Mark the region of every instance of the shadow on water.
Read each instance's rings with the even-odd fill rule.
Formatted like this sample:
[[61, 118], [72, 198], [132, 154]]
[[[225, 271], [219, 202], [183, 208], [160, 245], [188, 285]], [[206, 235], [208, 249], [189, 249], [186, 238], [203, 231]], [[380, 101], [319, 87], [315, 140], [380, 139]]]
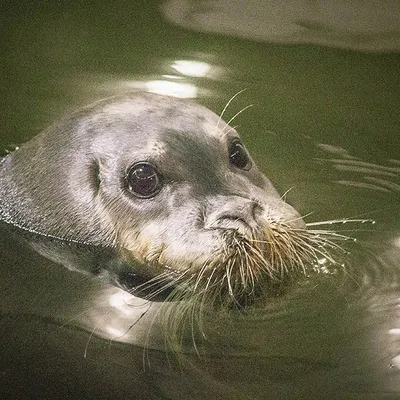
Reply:
[[[399, 93], [398, 53], [368, 54], [307, 45], [283, 46], [194, 32], [171, 25], [160, 15], [158, 2], [119, 3], [114, 7], [99, 2], [79, 7], [26, 4], [22, 11], [9, 9], [5, 15], [8, 29], [5, 65], [9, 84], [4, 86], [6, 103], [2, 107], [0, 148], [24, 142], [66, 112], [95, 99], [130, 90], [175, 90], [181, 96], [192, 97], [219, 113], [232, 95], [244, 88], [248, 88], [227, 111], [228, 119], [250, 103], [255, 106], [239, 115], [234, 122], [261, 169], [288, 198], [310, 223], [348, 218], [376, 222], [336, 223], [324, 225], [358, 241], [345, 240], [341, 246], [350, 253], [341, 255], [338, 268], [324, 272], [323, 268], [297, 284], [291, 292], [244, 312], [205, 321], [206, 340], [198, 339], [198, 356], [188, 342], [181, 355], [173, 353], [165, 340], [166, 330], [156, 304], [149, 304], [105, 283], [63, 268], [44, 258], [3, 230], [0, 237], [0, 338], [0, 392], [3, 398], [20, 398], [273, 399], [303, 398], [362, 399], [398, 398], [400, 391], [400, 296], [399, 279], [400, 257], [400, 226]], [[207, 72], [187, 75], [181, 60], [202, 61]]]

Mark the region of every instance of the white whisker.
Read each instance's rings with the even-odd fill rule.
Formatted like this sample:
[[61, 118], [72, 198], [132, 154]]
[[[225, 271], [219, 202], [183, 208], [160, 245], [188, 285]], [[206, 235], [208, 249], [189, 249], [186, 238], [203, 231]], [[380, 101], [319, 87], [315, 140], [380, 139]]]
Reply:
[[244, 88], [232, 96], [226, 104], [223, 109], [219, 117], [216, 127], [218, 128], [221, 121], [225, 112], [231, 103], [236, 97], [248, 89], [246, 88]]
[[236, 117], [249, 108], [253, 106], [253, 104], [249, 104], [251, 105], [248, 105], [239, 111], [228, 121], [223, 129], [222, 128], [223, 133], [223, 137], [225, 137], [230, 130], [226, 131], [226, 128], [230, 128], [230, 124]]

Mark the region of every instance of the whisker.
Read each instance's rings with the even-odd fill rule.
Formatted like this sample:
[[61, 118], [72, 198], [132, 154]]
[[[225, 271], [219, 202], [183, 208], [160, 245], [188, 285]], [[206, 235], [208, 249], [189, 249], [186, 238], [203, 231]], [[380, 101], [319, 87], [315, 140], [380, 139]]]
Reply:
[[285, 200], [287, 194], [294, 189], [294, 186], [291, 187], [284, 192], [280, 197], [281, 200]]
[[225, 127], [222, 129], [223, 133], [223, 137], [225, 137], [230, 130], [229, 129], [226, 133], [225, 129], [228, 127], [230, 127], [230, 124], [236, 117], [249, 108], [253, 107], [253, 104], [251, 104], [246, 106], [239, 111], [232, 117], [231, 118], [227, 123], [226, 121]]
[[375, 224], [376, 222], [375, 220], [369, 219], [350, 219], [344, 218], [342, 219], [338, 219], [332, 220], [322, 221], [307, 223], [306, 224], [307, 227], [317, 226], [324, 225], [342, 224], [351, 223], [363, 223], [361, 224], [368, 223]]
[[225, 112], [231, 103], [236, 97], [248, 89], [246, 88], [244, 88], [232, 96], [228, 101], [224, 107], [219, 117], [216, 127], [218, 128], [221, 121]]
[[[230, 132], [235, 131], [238, 127], [238, 125], [233, 126], [227, 125], [229, 128], [228, 130], [224, 131], [222, 136], [223, 138], [227, 136]], [[226, 128], [225, 126], [224, 130]]]
[[[190, 265], [185, 271], [180, 272], [167, 270], [158, 277], [150, 280], [143, 285], [155, 296], [164, 290], [173, 289], [165, 301], [175, 301], [176, 305], [161, 315], [168, 333], [166, 342], [178, 349], [187, 338], [191, 341], [194, 352], [200, 356], [202, 349], [199, 345], [199, 340], [206, 340], [210, 313], [212, 309], [212, 318], [225, 312], [229, 315], [231, 311], [245, 309], [253, 304], [258, 298], [267, 299], [284, 293], [289, 285], [298, 282], [293, 278], [302, 276], [308, 278], [322, 272], [331, 275], [337, 272], [346, 273], [345, 265], [339, 262], [347, 253], [343, 244], [356, 239], [341, 232], [325, 229], [327, 225], [343, 223], [343, 220], [322, 221], [308, 224], [310, 229], [298, 228], [296, 218], [291, 221], [268, 221], [268, 225], [263, 231], [252, 231], [248, 238], [231, 229], [223, 233], [225, 246], [213, 254], [199, 266]], [[366, 220], [346, 220], [350, 222], [361, 222]]]

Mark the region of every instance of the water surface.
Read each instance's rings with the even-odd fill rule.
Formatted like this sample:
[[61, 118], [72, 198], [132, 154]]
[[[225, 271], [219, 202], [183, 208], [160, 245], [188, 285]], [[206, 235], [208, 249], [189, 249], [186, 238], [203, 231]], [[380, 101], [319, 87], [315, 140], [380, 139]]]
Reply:
[[398, 398], [400, 394], [400, 293], [399, 282], [400, 254], [400, 56], [396, 53], [367, 53], [305, 44], [291, 45], [270, 44], [215, 34], [202, 33], [172, 25], [160, 14], [158, 1], [112, 2], [82, 4], [20, 3], [16, 9], [9, 5], [4, 14], [4, 49], [0, 147], [4, 151], [22, 143], [65, 114], [96, 99], [131, 90], [151, 90], [192, 98], [220, 114], [231, 97], [244, 88], [223, 114], [226, 121], [250, 104], [233, 122], [259, 166], [309, 223], [347, 218], [361, 221], [326, 225], [354, 239], [340, 243], [348, 254], [340, 254], [338, 267], [307, 278], [294, 291], [260, 309], [222, 321], [207, 332], [207, 341], [200, 343], [200, 357], [192, 353], [177, 358], [166, 353], [161, 333], [150, 337], [147, 329], [154, 316], [145, 303], [133, 303], [116, 289], [65, 270], [22, 246], [2, 231], [0, 242], [1, 312], [0, 391], [5, 398], [45, 398], [248, 399], [326, 398], [363, 399]]

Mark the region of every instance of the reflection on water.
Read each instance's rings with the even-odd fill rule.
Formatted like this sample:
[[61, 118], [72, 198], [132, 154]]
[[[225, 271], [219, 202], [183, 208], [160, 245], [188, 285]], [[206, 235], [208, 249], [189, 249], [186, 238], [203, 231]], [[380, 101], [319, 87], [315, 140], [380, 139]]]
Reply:
[[227, 34], [249, 39], [265, 41], [269, 43], [304, 43], [325, 44], [360, 50], [376, 51], [399, 50], [400, 46], [400, 3], [396, 0], [386, 0], [384, 6], [380, 0], [369, 0], [367, 6], [363, 0], [354, 0], [350, 2], [344, 0], [328, 1], [321, 3], [312, 1], [294, 0], [279, 2], [268, 0], [221, 0], [217, 1], [205, 0], [200, 3], [184, 0], [165, 0], [162, 9], [165, 17], [173, 23], [191, 29], [222, 34]]
[[166, 95], [170, 95], [175, 97], [186, 98], [197, 98], [197, 89], [194, 85], [176, 82], [173, 82], [165, 80], [153, 80], [155, 81], [150, 81], [146, 83], [146, 87], [148, 91], [155, 93]]
[[[128, 10], [109, 6], [63, 9], [63, 15], [49, 5], [41, 10], [31, 5], [27, 12], [10, 11], [9, 49], [4, 63], [11, 78], [4, 95], [1, 148], [25, 141], [62, 114], [95, 99], [134, 89], [194, 98], [219, 113], [234, 94], [249, 87], [228, 106], [226, 120], [251, 103], [256, 105], [235, 119], [238, 129], [263, 171], [279, 188], [291, 200], [310, 223], [350, 218], [377, 222], [326, 225], [358, 241], [341, 243], [347, 253], [333, 274], [316, 273], [298, 284], [294, 291], [248, 313], [206, 321], [206, 339], [197, 338], [199, 357], [190, 346], [190, 331], [185, 354], [176, 355], [165, 352], [167, 344], [158, 304], [147, 303], [110, 286], [63, 269], [23, 246], [3, 232], [0, 238], [1, 261], [0, 276], [0, 335], [2, 339], [0, 389], [4, 398], [33, 397], [39, 393], [41, 398], [252, 399], [322, 398], [361, 399], [398, 398], [400, 391], [400, 292], [399, 283], [400, 249], [399, 91], [398, 54], [370, 55], [311, 47], [283, 47], [192, 33], [167, 24], [154, 8], [137, 4]], [[132, 23], [132, 16], [143, 15], [149, 25]], [[167, 33], [169, 43], [162, 47]]]

